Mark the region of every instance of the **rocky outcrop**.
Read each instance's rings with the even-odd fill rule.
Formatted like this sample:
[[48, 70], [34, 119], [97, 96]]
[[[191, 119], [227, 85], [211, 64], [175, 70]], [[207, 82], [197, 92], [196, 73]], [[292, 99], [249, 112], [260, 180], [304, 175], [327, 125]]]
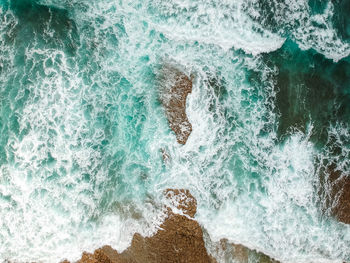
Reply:
[[173, 66], [165, 64], [162, 69], [159, 78], [159, 94], [160, 100], [165, 110], [165, 113], [169, 123], [170, 128], [174, 131], [178, 143], [182, 144], [186, 143], [188, 138], [192, 131], [192, 126], [187, 117], [186, 112], [186, 101], [188, 94], [192, 92], [192, 77], [190, 78], [185, 74], [181, 71]]
[[204, 243], [202, 230], [200, 226], [196, 221], [192, 219], [196, 212], [196, 200], [188, 191], [182, 189], [178, 190], [166, 189], [165, 194], [169, 201], [182, 211], [183, 215], [176, 214], [169, 208], [167, 208], [168, 217], [160, 227], [160, 229], [153, 237], [143, 237], [139, 234], [135, 233], [130, 247], [121, 254], [109, 246], [105, 246], [97, 250], [92, 254], [88, 253], [84, 253], [79, 263], [163, 263], [181, 262], [192, 263], [212, 263], [217, 262], [208, 255]]
[[[224, 238], [216, 242], [208, 241], [207, 246], [208, 251], [218, 262], [227, 263], [225, 262], [246, 263], [280, 263], [280, 262], [265, 254], [254, 249], [251, 249], [243, 245], [233, 243], [228, 240]], [[204, 240], [211, 240], [208, 234], [204, 229]]]
[[281, 262], [275, 260], [268, 256], [262, 253], [255, 250], [250, 249], [242, 245], [230, 243], [227, 239], [223, 239], [217, 244], [216, 251], [212, 254], [221, 255], [217, 257], [220, 258], [222, 262], [231, 262], [233, 258], [235, 261], [233, 262], [242, 263], [248, 263], [252, 262], [257, 263], [279, 263]]
[[327, 171], [328, 175], [325, 188], [326, 194], [325, 200], [326, 208], [330, 209], [332, 215], [336, 217], [339, 221], [346, 224], [350, 224], [350, 175], [342, 173], [340, 170], [337, 170], [334, 164], [328, 167]]
[[[193, 218], [196, 213], [197, 205], [196, 199], [192, 196], [188, 190], [180, 189], [167, 189], [164, 193], [168, 201], [167, 212], [168, 216], [156, 234], [151, 237], [143, 237], [137, 233], [133, 237], [130, 247], [120, 254], [110, 246], [105, 246], [96, 250], [93, 254], [84, 252], [78, 263], [217, 263], [216, 259], [209, 255], [204, 244], [203, 232], [199, 224]], [[259, 263], [279, 263], [279, 262], [262, 253], [250, 249], [242, 245], [230, 243], [227, 239], [223, 239], [215, 245], [211, 247], [210, 252], [223, 262], [231, 262], [234, 258], [234, 262], [243, 263], [248, 263], [252, 262]], [[174, 212], [170, 207], [177, 207]], [[63, 263], [69, 263], [67, 260]], [[179, 212], [182, 214], [175, 214]], [[210, 237], [205, 233], [208, 238]]]

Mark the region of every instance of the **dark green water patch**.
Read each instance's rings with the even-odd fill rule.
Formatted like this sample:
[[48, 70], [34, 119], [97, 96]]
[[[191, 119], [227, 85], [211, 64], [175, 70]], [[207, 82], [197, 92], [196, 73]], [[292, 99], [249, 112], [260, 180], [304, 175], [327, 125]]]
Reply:
[[312, 140], [317, 144], [325, 145], [328, 136], [327, 129], [330, 124], [334, 124], [337, 122], [349, 123], [350, 119], [350, 63], [345, 60], [335, 63], [331, 60], [329, 60], [311, 50], [305, 51], [300, 50], [296, 44], [288, 40], [281, 49], [269, 54], [264, 55], [264, 59], [271, 67], [276, 66], [278, 69], [275, 86], [277, 111], [279, 115], [278, 135], [281, 139], [292, 130], [297, 129], [305, 132], [308, 124], [312, 123], [314, 127]]
[[350, 1], [346, 0], [335, 0], [334, 3], [334, 9], [333, 24], [334, 24], [337, 31], [340, 36], [349, 43], [350, 41], [350, 15], [349, 17], [350, 11]]
[[18, 22], [15, 36], [18, 47], [25, 47], [31, 44], [33, 45], [38, 44], [42, 47], [63, 49], [68, 53], [74, 54], [79, 44], [79, 38], [75, 22], [70, 18], [67, 10], [37, 4], [36, 1], [22, 0], [10, 1], [10, 8], [18, 18]]
[[327, 6], [328, 2], [327, 1], [315, 0], [309, 0], [309, 4], [310, 10], [312, 14], [322, 14]]
[[[350, 19], [349, 15], [350, 11], [350, 1], [346, 0], [308, 0], [306, 6], [299, 2], [280, 0], [281, 1], [260, 0], [255, 1], [247, 1], [243, 4], [244, 10], [252, 20], [256, 22], [272, 32], [277, 33], [281, 36], [291, 39], [295, 39], [293, 33], [297, 28], [301, 28], [308, 25], [309, 23], [316, 28], [321, 30], [329, 27], [330, 26], [337, 32], [337, 36], [344, 42], [350, 42]], [[327, 15], [327, 25], [322, 23], [321, 24], [317, 23], [317, 19], [315, 19], [317, 15]]]

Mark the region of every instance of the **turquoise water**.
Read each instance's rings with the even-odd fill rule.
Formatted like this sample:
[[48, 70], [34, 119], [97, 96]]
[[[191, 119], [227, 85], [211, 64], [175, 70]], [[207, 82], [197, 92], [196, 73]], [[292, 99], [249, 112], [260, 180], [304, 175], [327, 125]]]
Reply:
[[[111, 1], [51, 0], [29, 1], [0, 0], [0, 260], [56, 262], [65, 258], [76, 261], [84, 250], [91, 251], [107, 243], [120, 250], [127, 247], [134, 233], [152, 234], [162, 220], [163, 190], [170, 187], [188, 188], [198, 201], [198, 212], [196, 218], [207, 231], [213, 243], [223, 238], [263, 252], [283, 262], [341, 262], [350, 260], [350, 226], [337, 222], [328, 212], [321, 209], [319, 170], [332, 161], [345, 172], [349, 172], [350, 136], [350, 29], [348, 1], [256, 1], [188, 1]], [[186, 73], [195, 75], [193, 91], [187, 100], [187, 115], [194, 128], [185, 146], [178, 144], [168, 125], [163, 109], [158, 99], [157, 80], [164, 62], [177, 65]], [[162, 162], [162, 148], [171, 157], [167, 163]]]

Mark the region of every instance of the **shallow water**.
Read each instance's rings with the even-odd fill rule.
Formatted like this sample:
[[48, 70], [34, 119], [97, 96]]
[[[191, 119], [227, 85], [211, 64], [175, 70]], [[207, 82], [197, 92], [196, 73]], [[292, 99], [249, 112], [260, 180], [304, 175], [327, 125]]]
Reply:
[[[339, 170], [349, 171], [350, 137], [349, 131], [350, 103], [350, 24], [348, 16], [350, 6], [348, 1], [260, 1], [256, 0], [242, 1], [178, 1], [111, 1], [51, 0], [29, 1], [0, 0], [0, 260], [56, 262], [63, 259], [76, 260], [84, 250], [91, 251], [107, 243], [119, 250], [127, 247], [134, 232], [150, 235], [161, 221], [162, 190], [171, 187], [188, 188], [198, 201], [198, 212], [196, 218], [207, 231], [213, 242], [223, 238], [261, 251], [283, 262], [340, 262], [350, 260], [350, 226], [337, 222], [328, 211], [321, 210], [319, 171], [328, 163], [336, 163]], [[185, 146], [179, 145], [169, 127], [162, 107], [158, 99], [157, 79], [164, 63], [176, 64], [186, 73], [195, 75], [193, 90], [187, 100], [187, 112], [193, 131]], [[170, 156], [169, 162], [163, 163], [161, 148]]]

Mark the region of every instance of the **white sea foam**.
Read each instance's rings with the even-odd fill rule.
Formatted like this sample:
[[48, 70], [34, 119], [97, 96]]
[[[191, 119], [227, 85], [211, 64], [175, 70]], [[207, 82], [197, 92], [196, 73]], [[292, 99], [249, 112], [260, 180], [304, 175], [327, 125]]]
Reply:
[[[296, 41], [300, 48], [304, 50], [313, 49], [336, 62], [350, 55], [350, 44], [339, 36], [337, 29], [333, 26], [334, 8], [332, 1], [326, 1], [325, 9], [320, 13], [313, 13], [309, 5], [309, 1], [303, 0], [286, 0], [282, 1], [271, 1], [268, 5], [273, 12], [273, 19], [275, 22], [273, 25], [274, 29], [277, 30], [280, 35], [289, 36]], [[257, 20], [264, 20], [265, 18], [259, 13], [260, 7], [260, 2], [256, 0], [251, 0], [246, 3], [248, 13]]]
[[[294, 23], [297, 21], [303, 21], [299, 27], [293, 33], [298, 42], [299, 46], [303, 49], [307, 49], [312, 48], [326, 57], [335, 61], [336, 62], [345, 57], [350, 56], [350, 45], [339, 37], [337, 32], [332, 24], [334, 13], [334, 8], [332, 2], [329, 1], [323, 13], [319, 14], [311, 15], [302, 13], [297, 19], [294, 14], [293, 19], [296, 19], [292, 22]], [[310, 12], [307, 7], [303, 2], [303, 5], [308, 12]], [[306, 15], [310, 16], [305, 20]], [[296, 5], [293, 2], [292, 5]]]
[[[145, 226], [146, 222], [157, 222], [158, 211], [153, 207], [149, 207], [143, 215], [144, 221], [123, 218], [117, 213], [99, 214], [98, 206], [104, 191], [98, 191], [93, 184], [94, 181], [98, 186], [108, 182], [106, 168], [101, 165], [105, 156], [98, 150], [90, 146], [99, 145], [105, 136], [102, 128], [90, 126], [81, 103], [82, 99], [93, 102], [94, 108], [90, 114], [94, 117], [103, 111], [103, 107], [113, 99], [111, 90], [90, 91], [91, 86], [83, 84], [85, 80], [81, 75], [80, 66], [75, 63], [63, 52], [58, 50], [35, 47], [26, 49], [25, 54], [27, 67], [26, 72], [30, 84], [19, 89], [28, 89], [30, 93], [29, 99], [22, 110], [18, 110], [19, 131], [29, 130], [22, 138], [11, 133], [6, 148], [8, 156], [12, 156], [12, 161], [1, 166], [1, 195], [5, 197], [1, 202], [1, 246], [0, 250], [1, 260], [56, 262], [64, 258], [77, 259], [84, 250], [92, 250], [105, 244], [110, 244], [119, 249], [125, 249], [135, 231], [146, 235], [155, 230]], [[92, 177], [88, 182], [83, 180], [84, 173], [90, 173]], [[101, 217], [97, 222], [90, 221], [91, 216]], [[86, 65], [85, 70], [89, 71], [93, 65]], [[101, 80], [94, 78], [99, 85]], [[42, 67], [42, 72], [36, 69]], [[96, 97], [101, 99], [96, 102]]]
[[[194, 89], [188, 100], [188, 116], [193, 126], [193, 131], [185, 147], [177, 147], [170, 151], [173, 159], [165, 183], [174, 187], [188, 187], [193, 192], [199, 203], [197, 218], [207, 230], [211, 238], [216, 241], [225, 238], [237, 244], [241, 244], [266, 253], [283, 262], [339, 262], [348, 256], [349, 239], [342, 238], [344, 234], [349, 236], [349, 227], [323, 217], [315, 201], [317, 198], [315, 189], [317, 177], [314, 166], [314, 160], [318, 153], [309, 141], [309, 137], [312, 132], [312, 126], [307, 134], [294, 133], [284, 145], [276, 144], [276, 136], [273, 129], [264, 137], [260, 133], [266, 124], [275, 122], [275, 116], [271, 112], [273, 105], [273, 82], [269, 84], [269, 75], [274, 73], [257, 60], [242, 62], [237, 59], [237, 63], [223, 70], [222, 75], [226, 78], [230, 104], [221, 104], [219, 112], [226, 107], [239, 114], [233, 123], [228, 123], [221, 117], [213, 120], [213, 113], [208, 110], [213, 95], [204, 81], [206, 73], [197, 68], [195, 72], [200, 72]], [[244, 77], [246, 68], [265, 70], [261, 76], [264, 84], [258, 90], [246, 85]], [[248, 107], [244, 106], [246, 94], [252, 94], [256, 92], [266, 98], [255, 103], [251, 101]], [[237, 126], [225, 135], [224, 126]], [[239, 67], [243, 62], [244, 68]], [[245, 168], [240, 170], [240, 166]]]
[[229, 50], [230, 48], [241, 49], [248, 53], [255, 55], [261, 53], [273, 51], [281, 47], [284, 41], [284, 39], [264, 29], [259, 24], [252, 21], [243, 11], [241, 1], [228, 2], [204, 1], [157, 1], [151, 5], [160, 16], [166, 17], [165, 21], [160, 18], [154, 25], [156, 29], [162, 32], [171, 39], [178, 41], [184, 41], [197, 42], [217, 45], [221, 47], [225, 50]]
[[[1, 260], [6, 258], [21, 261], [58, 261], [64, 258], [77, 260], [83, 250], [90, 251], [107, 243], [120, 250], [128, 246], [135, 231], [149, 236], [162, 221], [162, 191], [169, 187], [189, 188], [198, 201], [198, 219], [214, 241], [224, 238], [264, 252], [284, 262], [338, 262], [349, 257], [350, 228], [321, 215], [315, 204], [315, 171], [313, 160], [319, 154], [309, 141], [311, 130], [307, 134], [295, 133], [282, 145], [276, 140], [277, 117], [274, 112], [274, 77], [276, 70], [265, 65], [259, 57], [249, 58], [237, 49], [253, 54], [275, 50], [283, 44], [283, 39], [263, 28], [243, 13], [240, 2], [219, 2], [217, 10], [211, 1], [200, 2], [178, 1], [167, 2], [103, 1], [84, 3], [77, 1], [49, 2], [66, 9], [77, 24], [81, 45], [74, 58], [59, 50], [36, 47], [26, 48], [26, 58], [30, 95], [22, 111], [18, 111], [20, 131], [29, 130], [21, 136], [10, 134], [6, 153], [14, 160], [1, 166], [0, 193], [5, 199], [1, 200], [0, 247]], [[187, 74], [195, 73], [194, 88], [187, 101], [187, 115], [194, 129], [185, 146], [178, 145], [174, 134], [170, 131], [161, 106], [157, 104], [157, 91], [151, 74], [158, 74], [158, 68], [163, 60], [180, 65]], [[218, 84], [225, 86], [226, 94], [220, 99], [208, 83], [211, 76], [216, 76]], [[162, 165], [160, 148], [166, 149], [171, 161]], [[108, 138], [110, 143], [103, 152], [99, 147]], [[248, 78], [255, 75], [258, 80], [249, 82]], [[87, 173], [92, 177], [87, 180], [83, 178]], [[124, 182], [126, 190], [118, 188]]]
[[315, 153], [312, 144], [308, 142], [308, 137], [301, 134], [295, 134], [288, 140], [284, 146], [275, 146], [270, 154], [265, 155], [269, 172], [265, 172], [264, 185], [267, 193], [257, 193], [252, 196], [248, 193], [243, 193], [227, 201], [218, 211], [210, 212], [206, 209], [199, 209], [198, 220], [205, 226], [213, 240], [218, 240], [225, 238], [236, 244], [242, 244], [250, 248], [262, 251], [283, 262], [341, 262], [341, 258], [346, 258], [349, 241], [344, 235], [349, 236], [350, 228], [331, 220], [329, 223], [322, 216], [314, 200], [317, 198], [315, 191], [314, 162]]
[[15, 18], [12, 12], [6, 11], [0, 6], [0, 74], [0, 83], [4, 83], [6, 80], [5, 76], [13, 70], [14, 62], [14, 58], [15, 50], [13, 50], [9, 44], [11, 43], [11, 40], [14, 41], [15, 28], [17, 24], [17, 20]]

